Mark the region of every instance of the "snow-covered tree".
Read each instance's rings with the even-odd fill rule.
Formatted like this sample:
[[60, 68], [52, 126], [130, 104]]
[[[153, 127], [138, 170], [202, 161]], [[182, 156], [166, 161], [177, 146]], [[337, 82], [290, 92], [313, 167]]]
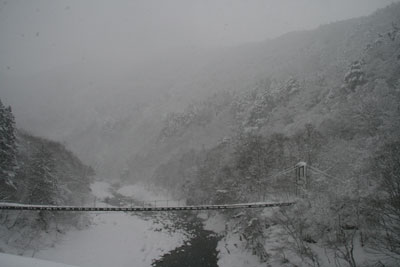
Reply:
[[350, 67], [349, 71], [345, 74], [344, 79], [345, 82], [347, 86], [350, 90], [355, 91], [355, 88], [365, 82], [365, 75], [362, 69], [362, 63], [359, 61], [354, 61]]
[[17, 152], [15, 132], [15, 122], [14, 117], [12, 113], [11, 107], [5, 107], [0, 99], [0, 187], [1, 191], [0, 195], [0, 199], [8, 198], [12, 190], [16, 188], [14, 179], [17, 166], [16, 156]]
[[54, 174], [54, 170], [55, 166], [54, 159], [50, 152], [42, 145], [33, 155], [30, 165], [30, 175], [28, 183], [29, 185], [28, 189], [29, 191], [28, 201], [32, 204], [56, 204], [58, 185], [57, 177]]
[[377, 222], [378, 230], [375, 238], [377, 242], [376, 247], [382, 251], [396, 258], [399, 263], [400, 259], [400, 179], [400, 141], [396, 141], [385, 146], [382, 149], [379, 156], [375, 160], [375, 174], [381, 179], [382, 187], [381, 195], [377, 202], [379, 216]]

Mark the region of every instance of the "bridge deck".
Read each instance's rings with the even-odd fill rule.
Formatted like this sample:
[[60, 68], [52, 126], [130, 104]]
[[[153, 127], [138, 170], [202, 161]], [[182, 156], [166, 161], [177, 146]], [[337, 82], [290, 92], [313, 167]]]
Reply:
[[65, 206], [43, 205], [34, 205], [11, 203], [0, 203], [0, 210], [30, 210], [63, 211], [111, 211], [134, 212], [140, 212], [163, 211], [177, 211], [200, 210], [211, 210], [232, 209], [255, 208], [263, 208], [276, 207], [289, 206], [294, 204], [294, 202], [267, 203], [265, 202], [258, 202], [256, 203], [243, 203], [235, 204], [213, 205], [182, 206], [171, 206], [149, 207], [136, 206], [128, 207], [100, 207], [78, 206]]

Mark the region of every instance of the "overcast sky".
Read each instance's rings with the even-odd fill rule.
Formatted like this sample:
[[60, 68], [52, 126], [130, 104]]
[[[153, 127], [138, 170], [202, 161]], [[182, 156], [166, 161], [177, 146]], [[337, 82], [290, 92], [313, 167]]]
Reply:
[[242, 43], [260, 41], [278, 36], [289, 31], [314, 28], [321, 24], [370, 14], [376, 9], [389, 4], [395, 0], [188, 0], [69, 0], [2, 0], [0, 4], [0, 72], [10, 71], [16, 73], [35, 72], [87, 58], [111, 59], [126, 58], [133, 60], [136, 58], [162, 54], [174, 49], [238, 45]]

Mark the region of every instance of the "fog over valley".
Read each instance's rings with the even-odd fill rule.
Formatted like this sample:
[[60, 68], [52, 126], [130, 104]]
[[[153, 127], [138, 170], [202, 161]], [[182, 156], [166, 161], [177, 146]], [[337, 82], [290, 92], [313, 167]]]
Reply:
[[[200, 100], [217, 91], [234, 90], [245, 87], [261, 78], [264, 74], [252, 61], [264, 59], [263, 50], [268, 43], [267, 39], [273, 38], [291, 31], [312, 29], [321, 24], [358, 16], [368, 15], [378, 7], [382, 7], [392, 1], [360, 1], [353, 1], [299, 1], [295, 3], [268, 1], [224, 1], [208, 2], [172, 1], [164, 4], [153, 1], [121, 1], [115, 4], [104, 1], [32, 1], [2, 2], [0, 28], [3, 38], [0, 54], [2, 65], [0, 73], [2, 97], [12, 106], [17, 119], [17, 125], [35, 134], [63, 142], [91, 165], [102, 165], [101, 159], [94, 159], [97, 145], [88, 143], [82, 150], [80, 140], [83, 131], [116, 121], [123, 121], [125, 115], [136, 120], [139, 116], [135, 112], [143, 112], [147, 106], [147, 115], [156, 120], [160, 114], [181, 110], [192, 101]], [[131, 138], [132, 150], [136, 149], [136, 143], [143, 144], [140, 132], [136, 138]], [[114, 146], [113, 162], [117, 153], [126, 158], [126, 152]], [[155, 107], [159, 112], [152, 112]]]

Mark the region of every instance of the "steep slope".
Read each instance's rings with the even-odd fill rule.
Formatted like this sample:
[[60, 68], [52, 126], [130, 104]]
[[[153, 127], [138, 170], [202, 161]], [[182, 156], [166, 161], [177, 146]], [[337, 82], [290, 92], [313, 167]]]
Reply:
[[[33, 136], [23, 131], [19, 130], [17, 133], [18, 151], [17, 159], [19, 163], [19, 169], [15, 179], [17, 184], [18, 192], [16, 196], [19, 203], [46, 204], [58, 204], [75, 205], [80, 204], [86, 200], [90, 191], [91, 176], [95, 174], [90, 167], [85, 165], [71, 152], [66, 149], [62, 144], [42, 138]], [[51, 186], [48, 193], [54, 196], [47, 199], [32, 199], [32, 188], [41, 184], [47, 175]], [[39, 195], [46, 195], [45, 191]]]
[[[396, 189], [400, 178], [396, 152], [399, 148], [400, 116], [400, 4], [395, 4], [368, 17], [328, 25], [311, 32], [289, 34], [264, 45], [265, 58], [254, 57], [254, 64], [262, 70], [255, 70], [252, 78], [247, 78], [248, 84], [234, 93], [220, 93], [181, 112], [169, 115], [158, 138], [147, 155], [132, 158], [132, 172], [138, 171], [142, 162], [153, 162], [151, 172], [142, 173], [159, 185], [170, 188], [179, 197], [185, 197], [192, 203], [257, 201], [263, 198], [294, 192], [294, 178], [291, 174], [272, 179], [273, 175], [304, 160], [314, 168], [324, 171], [309, 176], [307, 192], [297, 206], [278, 212], [274, 219], [250, 211], [240, 215], [226, 214], [233, 227], [232, 231], [245, 240], [246, 246], [268, 264], [271, 255], [285, 262], [276, 250], [267, 251], [263, 225], [275, 225], [292, 240], [280, 244], [281, 251], [288, 247], [293, 249], [304, 264], [317, 265], [327, 260], [317, 251], [323, 247], [337, 261], [353, 266], [381, 261], [390, 266], [397, 266], [399, 250], [395, 222], [399, 217], [399, 193]], [[255, 49], [239, 56], [245, 63], [262, 50]], [[381, 256], [375, 259], [363, 256], [369, 249], [378, 250]], [[386, 240], [381, 233], [388, 233]], [[355, 255], [355, 246], [359, 254]], [[259, 80], [254, 80], [259, 73]], [[383, 255], [390, 255], [386, 260]]]
[[[216, 92], [249, 90], [264, 81], [277, 90], [291, 77], [307, 86], [312, 85], [322, 95], [339, 85], [352, 62], [359, 59], [367, 46], [377, 40], [380, 34], [388, 30], [392, 23], [397, 21], [397, 4], [367, 17], [329, 24], [312, 31], [290, 33], [273, 40], [231, 48], [227, 48], [211, 51], [191, 49], [179, 51], [171, 51], [171, 55], [157, 61], [147, 62], [101, 62], [91, 59], [65, 66], [19, 80], [1, 73], [2, 90], [11, 104], [15, 102], [14, 106], [22, 126], [32, 129], [34, 133], [63, 142], [85, 162], [93, 166], [100, 175], [116, 177], [128, 167], [126, 161], [133, 154], [146, 154], [147, 144], [153, 144], [160, 130], [164, 114], [171, 112], [182, 112], [191, 101], [206, 98]], [[310, 91], [308, 97], [315, 97], [319, 93]]]
[[[86, 202], [90, 195], [90, 184], [92, 180], [93, 170], [84, 164], [61, 144], [56, 142], [33, 136], [23, 131], [12, 128], [16, 148], [14, 157], [16, 165], [15, 170], [8, 184], [1, 184], [0, 189], [2, 201], [33, 204], [78, 205]], [[22, 253], [27, 249], [39, 249], [43, 246], [48, 246], [58, 238], [56, 237], [70, 227], [81, 227], [87, 218], [79, 214], [71, 214], [55, 213], [44, 211], [39, 212], [25, 211], [0, 211], [0, 218], [1, 224], [0, 231], [1, 239], [0, 250], [15, 253]], [[4, 143], [7, 138], [2, 137], [1, 146], [5, 147]], [[2, 162], [1, 169], [7, 168], [7, 163]], [[0, 128], [5, 128], [3, 120]]]
[[[159, 136], [153, 137], [142, 151], [131, 157], [129, 164], [133, 179], [146, 179], [153, 174], [140, 170], [141, 166], [146, 170], [158, 163], [167, 161], [169, 156], [192, 149], [208, 148], [214, 146], [225, 137], [236, 134], [237, 130], [241, 131], [255, 129], [260, 133], [267, 136], [277, 132], [292, 136], [308, 123], [312, 123], [317, 129], [327, 133], [335, 128], [352, 127], [369, 121], [357, 120], [350, 107], [365, 105], [372, 101], [385, 101], [390, 98], [375, 100], [368, 99], [370, 95], [378, 93], [381, 87], [391, 87], [380, 91], [389, 90], [394, 94], [398, 76], [398, 54], [396, 37], [400, 6], [396, 4], [375, 13], [371, 16], [322, 26], [313, 31], [291, 33], [274, 40], [230, 50], [223, 53], [196, 77], [191, 79], [191, 84], [183, 82], [182, 87], [188, 87], [197, 92], [218, 92], [202, 102], [198, 101], [183, 110], [168, 115], [164, 121], [164, 125]], [[355, 131], [348, 129], [341, 129], [342, 134], [347, 131]], [[386, 107], [392, 112], [396, 107]], [[350, 117], [342, 122], [340, 117]]]

